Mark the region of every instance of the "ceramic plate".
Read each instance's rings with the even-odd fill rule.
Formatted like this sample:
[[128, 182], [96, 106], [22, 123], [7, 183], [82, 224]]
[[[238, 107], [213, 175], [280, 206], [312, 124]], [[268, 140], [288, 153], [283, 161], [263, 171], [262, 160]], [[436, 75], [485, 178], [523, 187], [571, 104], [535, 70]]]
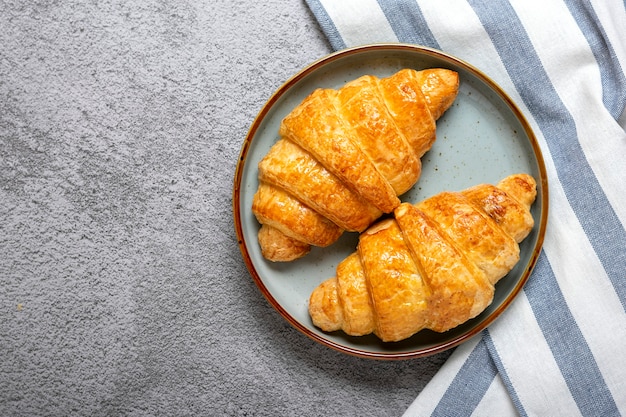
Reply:
[[[518, 108], [502, 89], [477, 69], [456, 58], [436, 50], [410, 45], [391, 44], [365, 46], [341, 51], [315, 62], [288, 80], [268, 101], [254, 121], [242, 147], [235, 175], [233, 201], [235, 227], [244, 261], [261, 292], [278, 312], [302, 333], [331, 348], [357, 356], [384, 359], [397, 359], [423, 356], [443, 351], [459, 344], [481, 331], [506, 309], [527, 280], [538, 257], [546, 226], [548, 194], [545, 168], [539, 147], [529, 125]], [[514, 269], [498, 283], [492, 304], [479, 316], [445, 333], [436, 333], [426, 329], [401, 342], [384, 343], [374, 336], [351, 337], [341, 332], [325, 333], [313, 326], [307, 311], [308, 299], [313, 289], [325, 279], [334, 275], [337, 264], [355, 250], [358, 238], [356, 233], [345, 233], [339, 241], [327, 248], [315, 248], [305, 257], [289, 263], [274, 263], [266, 261], [261, 255], [256, 236], [259, 226], [251, 211], [252, 198], [257, 188], [257, 164], [277, 139], [280, 121], [315, 88], [338, 88], [347, 82], [365, 74], [387, 76], [403, 68], [421, 69], [441, 66], [457, 71], [460, 76], [460, 90], [454, 105], [437, 121], [437, 139], [433, 147], [422, 159], [423, 166], [421, 178], [413, 188], [401, 197], [401, 201], [416, 202], [444, 190], [460, 190], [481, 183], [496, 183], [507, 175], [523, 172], [533, 175], [538, 182], [538, 196], [532, 208], [535, 224], [533, 231], [520, 245], [521, 259]]]

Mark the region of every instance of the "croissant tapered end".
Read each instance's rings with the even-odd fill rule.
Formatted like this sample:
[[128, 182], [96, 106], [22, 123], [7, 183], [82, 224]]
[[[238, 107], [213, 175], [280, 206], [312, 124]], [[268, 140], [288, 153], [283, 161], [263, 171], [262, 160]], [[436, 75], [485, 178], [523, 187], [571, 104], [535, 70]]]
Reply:
[[487, 214], [518, 243], [528, 236], [534, 225], [534, 220], [529, 210], [535, 200], [537, 193], [535, 178], [527, 174], [513, 174], [500, 181], [497, 186], [483, 184], [464, 190], [463, 194], [469, 198]]
[[316, 288], [311, 295], [309, 302], [309, 313], [315, 326], [325, 331], [329, 332], [341, 330], [343, 326], [343, 317], [341, 307], [339, 303], [337, 288], [337, 282], [334, 277], [325, 281]]
[[537, 195], [536, 182], [533, 177], [527, 174], [517, 174], [506, 177], [498, 183], [498, 187], [527, 207], [530, 207], [533, 203]]
[[421, 86], [422, 91], [427, 101], [429, 110], [435, 119], [439, 119], [444, 112], [451, 106], [455, 99], [458, 92], [459, 82], [459, 77], [457, 72], [443, 69], [426, 69], [417, 73]]
[[311, 245], [299, 241], [289, 237], [277, 229], [267, 225], [262, 225], [258, 233], [258, 239], [262, 252], [262, 256], [275, 262], [288, 262], [302, 257], [309, 253], [311, 249]]
[[530, 209], [536, 197], [536, 183], [532, 175], [516, 174], [503, 179], [497, 185], [481, 184], [459, 192], [442, 192], [415, 205], [404, 203], [394, 210], [394, 217], [378, 222], [361, 234], [357, 251], [340, 263], [337, 269], [337, 277], [325, 281], [312, 295], [308, 305], [315, 324], [323, 330], [333, 331], [341, 329], [350, 336], [373, 333], [384, 341], [400, 341], [424, 329], [442, 332], [455, 327], [478, 315], [486, 309], [493, 299], [496, 283], [512, 269], [520, 259], [518, 243], [528, 235], [534, 224]]

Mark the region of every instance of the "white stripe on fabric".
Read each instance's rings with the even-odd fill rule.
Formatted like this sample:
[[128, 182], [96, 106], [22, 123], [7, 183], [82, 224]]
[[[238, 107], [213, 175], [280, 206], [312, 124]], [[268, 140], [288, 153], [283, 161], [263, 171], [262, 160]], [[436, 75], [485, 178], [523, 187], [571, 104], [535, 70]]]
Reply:
[[[378, 4], [375, 0], [347, 0], [335, 1], [321, 0], [320, 2], [333, 22], [341, 36], [346, 46], [355, 46], [365, 44], [387, 42], [399, 42], [394, 32]], [[359, 21], [359, 25], [351, 25], [355, 21]]]
[[[578, 408], [569, 390], [564, 377], [554, 358], [541, 330], [534, 319], [534, 314], [525, 293], [523, 291], [502, 316], [491, 325], [488, 332], [491, 336], [491, 347], [496, 351], [491, 353], [501, 359], [509, 381], [513, 386], [515, 394], [523, 405], [523, 413], [533, 416], [561, 415], [574, 416], [578, 413]], [[550, 389], [544, 391], [542, 387]], [[523, 352], [519, 351], [523, 346]]]
[[404, 413], [403, 417], [419, 417], [431, 415], [437, 405], [460, 370], [481, 339], [480, 334], [471, 339], [456, 348], [455, 350], [442, 367], [421, 392]]
[[519, 415], [509, 396], [507, 391], [499, 375], [496, 375], [492, 382], [492, 383], [480, 402], [471, 415], [471, 417], [490, 417], [494, 416], [503, 417], [513, 417]]

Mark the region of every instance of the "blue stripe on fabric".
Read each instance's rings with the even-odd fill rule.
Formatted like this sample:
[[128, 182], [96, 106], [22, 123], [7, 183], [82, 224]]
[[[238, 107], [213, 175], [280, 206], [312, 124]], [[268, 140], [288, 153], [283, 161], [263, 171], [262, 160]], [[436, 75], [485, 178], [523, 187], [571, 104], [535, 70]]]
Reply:
[[483, 339], [494, 363], [499, 372], [501, 378], [513, 403], [521, 417], [525, 417], [528, 415], [524, 408], [524, 407], [505, 369], [488, 329], [483, 331]]
[[445, 392], [430, 417], [438, 417], [467, 416], [471, 415], [484, 396], [496, 375], [497, 369], [491, 358], [483, 340], [480, 340], [468, 357], [463, 365]]
[[315, 16], [322, 30], [329, 41], [332, 47], [335, 51], [346, 48], [346, 44], [334, 23], [327, 12], [320, 0], [305, 0], [308, 6]]
[[378, 0], [378, 3], [390, 24], [396, 36], [400, 42], [418, 44], [439, 49], [439, 45], [426, 22], [416, 1], [414, 0]]
[[586, 416], [608, 416], [619, 415], [619, 410], [610, 392], [594, 357], [585, 339], [569, 309], [545, 253], [542, 251], [535, 267], [535, 278], [528, 281], [524, 289], [541, 330], [564, 377], [570, 391], [582, 414]]
[[603, 101], [605, 106], [615, 120], [619, 119], [626, 107], [626, 78], [620, 65], [616, 54], [598, 18], [589, 1], [571, 0], [566, 0], [565, 2], [570, 12], [574, 17], [586, 39], [599, 66], [603, 91]]
[[567, 198], [605, 270], [623, 306], [626, 311], [626, 281], [624, 277], [624, 266], [626, 262], [626, 231], [618, 218], [587, 161], [577, 137], [575, 122], [556, 92], [526, 32], [510, 4], [501, 1], [496, 9], [488, 2], [477, 0], [468, 0], [494, 44], [517, 90], [538, 124], [545, 137], [556, 167], [558, 176]]

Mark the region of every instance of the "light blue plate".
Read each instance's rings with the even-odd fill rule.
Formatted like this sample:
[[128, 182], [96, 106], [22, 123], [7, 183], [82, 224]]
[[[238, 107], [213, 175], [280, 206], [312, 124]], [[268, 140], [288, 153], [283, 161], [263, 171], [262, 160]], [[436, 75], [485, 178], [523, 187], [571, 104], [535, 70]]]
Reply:
[[[433, 49], [403, 44], [367, 45], [342, 51], [315, 62], [290, 79], [270, 98], [253, 123], [242, 147], [234, 182], [233, 203], [235, 227], [244, 261], [261, 292], [283, 317], [304, 334], [331, 348], [357, 356], [384, 359], [399, 359], [423, 356], [443, 351], [459, 344], [481, 331], [506, 309], [526, 282], [538, 258], [546, 227], [548, 206], [547, 176], [540, 149], [531, 128], [518, 108], [502, 90], [479, 70], [456, 58]], [[341, 332], [325, 333], [313, 326], [307, 311], [308, 299], [314, 288], [325, 279], [334, 276], [337, 264], [356, 249], [357, 234], [345, 233], [339, 241], [327, 248], [315, 248], [304, 258], [288, 263], [270, 263], [262, 257], [257, 241], [259, 225], [251, 211], [252, 198], [257, 188], [257, 164], [277, 139], [280, 121], [315, 88], [338, 88], [347, 82], [365, 74], [388, 76], [403, 68], [421, 69], [439, 67], [457, 71], [461, 77], [459, 93], [452, 107], [437, 121], [437, 139], [433, 147], [422, 159], [423, 166], [421, 178], [415, 186], [401, 197], [402, 201], [417, 202], [444, 190], [460, 190], [481, 183], [494, 183], [511, 174], [524, 172], [533, 175], [538, 184], [538, 195], [532, 210], [535, 221], [534, 231], [520, 244], [521, 259], [514, 269], [497, 284], [494, 301], [481, 315], [456, 328], [441, 334], [425, 330], [402, 342], [384, 343], [374, 336], [350, 337]]]

